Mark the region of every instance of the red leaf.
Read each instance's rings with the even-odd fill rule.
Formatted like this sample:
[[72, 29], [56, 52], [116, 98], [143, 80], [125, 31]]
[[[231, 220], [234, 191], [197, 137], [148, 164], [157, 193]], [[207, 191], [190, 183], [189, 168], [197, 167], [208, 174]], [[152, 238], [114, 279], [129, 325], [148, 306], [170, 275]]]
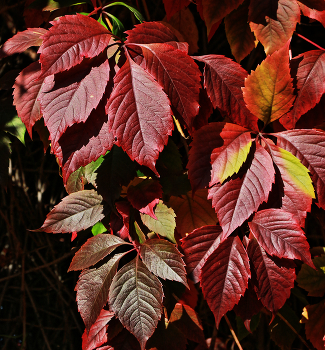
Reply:
[[91, 58], [100, 54], [108, 45], [111, 38], [111, 34], [107, 29], [94, 19], [80, 14], [60, 17], [51, 23], [53, 25], [47, 33], [43, 37], [43, 42], [39, 50], [43, 77], [67, 70], [76, 65], [82, 62], [83, 58]]
[[173, 128], [173, 121], [168, 98], [162, 89], [150, 74], [139, 66], [128, 56], [126, 62], [116, 75], [114, 79], [115, 86], [108, 102], [108, 106], [107, 110], [110, 128], [116, 139], [116, 144], [122, 147], [132, 160], [136, 160], [141, 165], [145, 165], [158, 174], [155, 168], [155, 164], [164, 146], [168, 141], [168, 135], [171, 135]]
[[248, 285], [248, 280], [251, 276], [249, 266], [249, 260], [246, 251], [238, 236], [229, 238], [220, 244], [218, 248], [210, 255], [203, 267], [200, 279], [203, 294], [209, 306], [215, 317], [216, 327], [218, 328], [221, 318], [237, 304], [244, 293]]
[[125, 32], [128, 36], [124, 44], [130, 44], [134, 43], [139, 44], [164, 43], [172, 41], [178, 41], [177, 37], [173, 33], [170, 29], [163, 24], [158, 22], [145, 22], [135, 26], [132, 30], [129, 30]]
[[196, 228], [206, 225], [215, 225], [218, 220], [217, 216], [211, 205], [211, 201], [207, 199], [207, 189], [203, 189], [197, 191], [194, 196], [191, 192], [187, 194], [180, 197], [172, 196], [168, 203], [175, 211], [176, 217], [177, 232], [183, 237], [188, 233], [192, 232]]
[[78, 250], [73, 258], [69, 267], [68, 271], [74, 271], [86, 269], [94, 265], [100, 261], [113, 251], [118, 247], [122, 245], [131, 245], [117, 236], [110, 234], [100, 234], [93, 237], [89, 238], [85, 244]]
[[[269, 13], [264, 13], [267, 24], [265, 25], [258, 22], [257, 23], [251, 22], [250, 26], [255, 35], [256, 38], [263, 44], [265, 52], [268, 55], [273, 53], [277, 50], [283, 47], [291, 37], [296, 28], [296, 24], [300, 22], [300, 9], [298, 4], [296, 0], [278, 0], [277, 7], [276, 18], [270, 18]], [[253, 7], [253, 4], [250, 5]]]
[[198, 114], [199, 108], [199, 103], [200, 79], [201, 73], [191, 57], [184, 52], [174, 48], [170, 44], [139, 44], [142, 50], [146, 64], [146, 69], [157, 81], [164, 89], [168, 96], [172, 105], [176, 109], [190, 133], [192, 129], [194, 117]]
[[256, 211], [262, 202], [267, 201], [270, 190], [274, 181], [274, 169], [272, 160], [270, 156], [263, 147], [256, 143], [256, 149], [253, 159], [249, 168], [244, 176], [233, 179], [221, 185], [216, 185], [209, 189], [209, 194], [208, 198], [212, 200], [212, 204], [218, 215], [219, 221], [223, 231], [223, 240], [227, 237]]
[[325, 302], [323, 299], [320, 303], [312, 305], [307, 305], [304, 309], [303, 316], [305, 317], [300, 321], [305, 324], [306, 336], [317, 350], [324, 350], [325, 330], [325, 321], [324, 317], [325, 311]]
[[100, 314], [96, 321], [91, 327], [88, 334], [86, 329], [82, 336], [82, 350], [91, 350], [103, 344], [107, 341], [107, 333], [106, 333], [108, 325], [106, 324], [113, 318], [114, 314], [110, 311], [102, 309]]
[[25, 125], [28, 132], [32, 139], [32, 128], [37, 120], [41, 119], [42, 115], [40, 108], [40, 104], [38, 100], [39, 95], [43, 85], [43, 79], [39, 79], [41, 66], [40, 66], [39, 62], [34, 62], [24, 69], [21, 72], [17, 78], [13, 87], [14, 89], [13, 95], [14, 97], [14, 102], [13, 102], [16, 107], [18, 115], [21, 119]]
[[120, 269], [114, 277], [110, 290], [109, 297], [109, 301], [110, 307], [115, 313], [125, 328], [127, 328], [139, 341], [142, 350], [144, 350], [146, 342], [153, 333], [161, 316], [163, 294], [162, 285], [158, 278], [151, 274], [138, 256]]
[[310, 171], [313, 183], [316, 189], [318, 202], [321, 208], [325, 209], [325, 167], [324, 163], [325, 153], [325, 133], [318, 130], [313, 130], [304, 129], [300, 130], [294, 130], [282, 132], [274, 134], [277, 138], [277, 145], [282, 148], [288, 151], [298, 158], [305, 167]]
[[85, 122], [93, 109], [97, 107], [105, 91], [109, 79], [110, 71], [109, 63], [106, 59], [99, 67], [89, 67], [89, 62], [79, 65], [68, 72], [65, 72], [55, 76], [50, 76], [45, 79], [42, 91], [40, 95], [40, 100], [45, 123], [49, 130], [53, 148], [55, 148], [58, 141], [67, 128], [75, 123]]
[[281, 118], [280, 122], [286, 129], [290, 129], [294, 128], [296, 123], [302, 115], [315, 106], [320, 100], [325, 91], [325, 86], [323, 82], [325, 78], [325, 52], [322, 50], [312, 50], [314, 51], [309, 51], [298, 56], [293, 59], [299, 62], [297, 74], [297, 84], [298, 94], [293, 106], [292, 110]]
[[75, 290], [78, 293], [76, 298], [79, 312], [85, 324], [87, 332], [89, 332], [91, 327], [98, 318], [101, 311], [106, 304], [108, 300], [109, 289], [118, 266], [119, 260], [126, 254], [124, 253], [114, 255], [108, 262], [97, 268], [83, 270], [80, 275]]
[[248, 23], [248, 4], [250, 4], [246, 1], [236, 9], [226, 16], [224, 21], [225, 25], [225, 30], [227, 38], [233, 55], [238, 63], [244, 59], [255, 47], [255, 39], [254, 35], [251, 31], [250, 27]]
[[298, 1], [298, 3], [303, 14], [305, 16], [318, 21], [324, 26], [325, 26], [325, 11], [324, 13], [325, 7], [323, 11], [318, 11], [314, 9], [310, 8]]
[[309, 250], [309, 245], [303, 231], [295, 220], [293, 214], [292, 214], [281, 209], [266, 209], [256, 213], [253, 220], [249, 224], [252, 233], [257, 240], [260, 246], [264, 248], [268, 254], [276, 256], [280, 258], [294, 259], [298, 259], [308, 264], [309, 266], [314, 267]]
[[1, 58], [17, 53], [22, 53], [28, 48], [32, 46], [40, 46], [43, 40], [42, 36], [47, 33], [47, 30], [42, 28], [29, 28], [26, 30], [18, 33], [4, 43], [0, 49], [0, 58]]
[[278, 119], [286, 113], [287, 113], [292, 106], [294, 99], [292, 83], [292, 79], [290, 75], [289, 62], [289, 42], [287, 45], [266, 58], [247, 78], [243, 90], [244, 99], [247, 105], [247, 108], [257, 117], [264, 122], [265, 125]]
[[202, 0], [203, 11], [203, 15], [207, 28], [207, 30], [208, 34], [209, 34], [213, 25], [217, 23], [221, 20], [228, 14], [238, 7], [244, 0], [234, 0], [222, 1], [206, 0]]
[[284, 304], [287, 299], [290, 295], [290, 290], [294, 287], [295, 273], [295, 268], [288, 268], [275, 263], [273, 259], [268, 256], [263, 248], [259, 246], [256, 240], [252, 239], [249, 243], [247, 248], [247, 252], [252, 265], [256, 273], [256, 285], [255, 289], [258, 297], [264, 306], [273, 313], [279, 310]]
[[[292, 213], [300, 226], [304, 228], [305, 219], [307, 214], [311, 209], [312, 199], [315, 198], [314, 192], [309, 175], [305, 173], [309, 171], [300, 163], [297, 167], [294, 161], [300, 162], [299, 160], [293, 156], [284, 153], [284, 150], [275, 145], [269, 144], [269, 148], [271, 151], [271, 155], [274, 162], [281, 173], [281, 177], [284, 187], [284, 196], [282, 199], [282, 209]], [[306, 177], [310, 186], [307, 187], [305, 183]]]
[[186, 272], [184, 266], [185, 265], [181, 257], [181, 253], [177, 249], [174, 244], [162, 239], [150, 239], [141, 244], [140, 251], [141, 256], [144, 263], [150, 271], [157, 276], [165, 280], [166, 279], [180, 282], [189, 288], [187, 283]]
[[300, 0], [300, 2], [304, 4], [309, 7], [309, 8], [314, 9], [318, 11], [324, 11], [325, 9], [325, 5], [324, 0]]
[[64, 233], [76, 231], [78, 232], [92, 226], [96, 223], [104, 218], [102, 200], [104, 199], [94, 190], [82, 190], [84, 191], [75, 192], [65, 197], [60, 203], [55, 206], [47, 216], [46, 219], [41, 228], [33, 231], [53, 233]]
[[248, 130], [234, 124], [226, 123], [211, 123], [199, 129], [194, 135], [189, 154], [189, 161], [187, 166], [189, 178], [193, 189], [193, 193], [198, 189], [208, 186], [211, 178], [211, 155], [213, 151], [216, 152], [224, 146], [228, 144], [242, 134], [248, 131]]
[[168, 22], [169, 21], [171, 17], [182, 9], [189, 5], [191, 1], [189, 0], [163, 0], [164, 5], [167, 17]]
[[63, 183], [67, 183], [69, 176], [76, 170], [83, 166], [85, 166], [91, 162], [97, 160], [100, 155], [104, 155], [107, 151], [111, 149], [113, 145], [113, 135], [109, 132], [108, 127], [107, 117], [105, 113], [105, 104], [101, 102], [97, 109], [93, 110], [85, 123], [77, 123], [70, 127], [68, 127], [56, 145], [52, 146], [52, 151], [57, 157], [59, 164], [62, 168]]
[[181, 239], [182, 244], [182, 248], [184, 252], [184, 259], [186, 263], [186, 267], [188, 274], [192, 273], [192, 277], [195, 283], [199, 282], [199, 278], [201, 271], [202, 266], [204, 265], [207, 259], [215, 250], [219, 245], [221, 241], [221, 235], [222, 231], [220, 226], [204, 226], [195, 230], [185, 237]]
[[198, 56], [194, 58], [205, 63], [204, 76], [204, 85], [207, 90], [208, 95], [212, 102], [214, 108], [218, 108], [227, 113], [232, 122], [247, 128], [257, 131], [258, 129], [257, 123], [258, 119], [247, 108], [243, 98], [243, 94], [241, 89], [244, 85], [245, 79], [249, 74], [237, 63], [226, 57], [219, 55], [207, 55], [205, 56]]

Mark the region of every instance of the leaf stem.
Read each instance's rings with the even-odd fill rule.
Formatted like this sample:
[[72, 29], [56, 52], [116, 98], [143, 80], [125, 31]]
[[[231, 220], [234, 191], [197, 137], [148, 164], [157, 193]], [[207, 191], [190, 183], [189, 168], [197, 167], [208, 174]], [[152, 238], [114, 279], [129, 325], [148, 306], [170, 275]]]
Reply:
[[239, 349], [239, 350], [243, 350], [243, 349], [238, 339], [228, 318], [227, 315], [224, 315], [224, 317], [228, 325], [232, 335]]
[[299, 37], [313, 45], [321, 50], [325, 51], [325, 49], [312, 41], [308, 39], [302, 35], [295, 32], [293, 33], [295, 34]]
[[286, 324], [298, 337], [301, 341], [306, 347], [308, 350], [312, 350], [311, 349], [307, 343], [296, 330], [280, 313], [281, 312], [277, 312], [277, 316], [279, 316], [279, 317], [282, 321], [286, 323]]

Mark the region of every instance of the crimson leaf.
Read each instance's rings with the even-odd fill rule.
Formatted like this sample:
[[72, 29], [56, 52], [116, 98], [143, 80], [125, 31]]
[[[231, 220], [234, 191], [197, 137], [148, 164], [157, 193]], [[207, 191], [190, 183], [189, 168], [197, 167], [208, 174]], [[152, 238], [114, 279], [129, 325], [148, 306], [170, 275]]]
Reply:
[[215, 317], [216, 327], [218, 328], [221, 318], [237, 304], [244, 293], [248, 285], [248, 280], [251, 276], [249, 265], [249, 260], [246, 251], [237, 235], [236, 237], [230, 237], [220, 244], [219, 246], [209, 257], [202, 268], [200, 279], [203, 294], [209, 306]]
[[146, 342], [153, 333], [161, 316], [163, 294], [162, 285], [158, 278], [152, 274], [138, 257], [137, 257], [120, 269], [114, 277], [110, 288], [109, 297], [109, 303], [111, 308], [124, 326], [138, 339], [142, 350], [144, 350]]

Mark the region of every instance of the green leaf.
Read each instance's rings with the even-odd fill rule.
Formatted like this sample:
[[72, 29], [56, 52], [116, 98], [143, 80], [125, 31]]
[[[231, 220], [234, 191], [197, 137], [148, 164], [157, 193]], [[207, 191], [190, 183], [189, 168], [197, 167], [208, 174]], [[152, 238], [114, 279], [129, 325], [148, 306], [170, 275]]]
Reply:
[[4, 131], [5, 131], [11, 134], [16, 137], [25, 145], [25, 138], [26, 128], [25, 126], [19, 117], [16, 115], [14, 118], [7, 122], [4, 126]]
[[107, 228], [100, 222], [97, 222], [92, 228], [91, 230], [93, 235], [95, 236], [102, 233], [107, 232]]
[[300, 287], [308, 291], [308, 296], [318, 297], [322, 297], [325, 293], [325, 255], [314, 258], [313, 262], [317, 270], [312, 269], [309, 265], [303, 264], [299, 273], [297, 277], [297, 282]]
[[115, 35], [120, 37], [123, 36], [123, 32], [125, 31], [123, 23], [116, 17], [113, 15], [109, 13], [106, 14], [112, 19], [113, 23], [112, 33]]
[[103, 9], [105, 9], [109, 7], [117, 5], [121, 5], [127, 7], [134, 15], [139, 21], [141, 23], [145, 21], [145, 20], [142, 15], [138, 10], [131, 6], [123, 2], [113, 2], [115, 3], [111, 3], [103, 7]]
[[33, 9], [37, 9], [45, 11], [54, 11], [61, 8], [78, 5], [82, 4], [89, 3], [89, 1], [68, 0], [56, 0], [58, 1], [52, 0], [36, 0], [29, 5], [28, 8]]
[[139, 239], [140, 244], [144, 243], [146, 240], [145, 234], [144, 234], [136, 221], [134, 222], [135, 230]]
[[176, 243], [174, 235], [174, 231], [176, 226], [176, 222], [175, 219], [176, 215], [173, 209], [168, 207], [160, 200], [155, 209], [155, 214], [158, 220], [153, 219], [152, 217], [146, 214], [142, 214], [140, 213], [142, 221], [150, 230], [162, 236], [167, 238], [173, 242]]

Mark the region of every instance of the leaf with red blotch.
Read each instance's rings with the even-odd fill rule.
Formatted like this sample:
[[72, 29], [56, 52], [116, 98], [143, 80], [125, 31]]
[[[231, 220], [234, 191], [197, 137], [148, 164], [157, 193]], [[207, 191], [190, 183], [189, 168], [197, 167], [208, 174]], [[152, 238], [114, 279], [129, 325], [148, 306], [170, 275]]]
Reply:
[[203, 188], [208, 186], [211, 179], [211, 155], [213, 151], [216, 152], [229, 144], [238, 137], [248, 131], [248, 130], [240, 126], [229, 123], [220, 122], [216, 123], [211, 123], [201, 128], [194, 134], [189, 153], [189, 161], [187, 166], [189, 178], [193, 189], [193, 193], [195, 193], [197, 189]]
[[96, 321], [101, 311], [108, 301], [109, 289], [112, 282], [113, 278], [116, 273], [119, 261], [126, 253], [121, 253], [115, 255], [107, 262], [97, 268], [86, 269], [81, 272], [75, 290], [77, 294], [76, 298], [79, 312], [85, 324], [87, 332], [89, 332], [91, 327]]
[[148, 270], [158, 277], [167, 280], [166, 279], [180, 282], [189, 288], [187, 283], [186, 272], [184, 266], [185, 265], [181, 257], [182, 255], [174, 245], [166, 240], [160, 239], [150, 239], [141, 244], [140, 250], [140, 254], [144, 264], [147, 266]]
[[125, 63], [113, 79], [115, 85], [107, 105], [107, 111], [110, 129], [113, 133], [116, 140], [116, 144], [122, 147], [132, 160], [136, 160], [141, 165], [147, 166], [159, 176], [155, 167], [155, 163], [164, 147], [166, 145], [174, 127], [171, 112], [169, 100], [162, 88], [149, 73], [139, 66], [127, 54], [127, 59]]
[[114, 235], [110, 234], [99, 234], [88, 239], [76, 253], [73, 258], [69, 267], [68, 272], [86, 269], [94, 265], [104, 258], [118, 247], [122, 245], [130, 245], [130, 243], [126, 242], [120, 238]]
[[237, 304], [247, 288], [248, 284], [248, 280], [251, 276], [249, 265], [249, 258], [240, 240], [237, 235], [236, 237], [230, 237], [220, 244], [219, 246], [209, 257], [202, 268], [200, 279], [203, 294], [210, 308], [214, 315], [216, 323], [216, 327], [218, 328], [221, 318]]
[[249, 74], [237, 63], [228, 58], [221, 55], [194, 56], [194, 58], [197, 60], [205, 63], [204, 76], [204, 85], [214, 108], [218, 108], [227, 113], [228, 116], [233, 123], [243, 126], [254, 131], [258, 131], [257, 121], [258, 121], [257, 117], [252, 114], [247, 108], [243, 97], [242, 88], [244, 85], [245, 79]]
[[14, 98], [13, 103], [17, 110], [18, 115], [21, 119], [25, 125], [28, 132], [32, 139], [32, 128], [37, 120], [41, 119], [42, 115], [38, 99], [40, 92], [42, 88], [44, 79], [39, 79], [41, 67], [39, 62], [34, 62], [21, 71], [17, 78], [13, 87], [14, 88], [13, 95]]
[[110, 309], [115, 313], [125, 328], [135, 335], [139, 342], [142, 350], [144, 350], [146, 342], [153, 333], [161, 316], [162, 310], [162, 306], [163, 292], [162, 285], [158, 278], [150, 272], [138, 256], [120, 269], [114, 277], [110, 288], [109, 299]]
[[52, 147], [55, 148], [59, 139], [68, 127], [76, 123], [85, 122], [93, 109], [97, 107], [106, 89], [110, 76], [110, 69], [108, 61], [106, 60], [98, 66], [91, 67], [89, 61], [85, 62], [72, 69], [67, 72], [63, 72], [55, 76], [50, 76], [45, 79], [42, 90], [40, 94], [40, 100], [45, 124], [49, 130]]
[[85, 166], [91, 162], [96, 160], [99, 156], [104, 154], [113, 147], [113, 135], [109, 132], [108, 127], [107, 117], [105, 113], [105, 102], [104, 100], [99, 103], [96, 109], [92, 111], [85, 123], [77, 123], [67, 128], [56, 144], [52, 146], [52, 151], [57, 157], [59, 164], [62, 168], [63, 183], [67, 183], [69, 176], [76, 170], [83, 166]]
[[178, 113], [180, 117], [184, 122], [190, 133], [193, 126], [193, 121], [199, 110], [199, 102], [200, 80], [201, 73], [193, 59], [184, 52], [175, 48], [167, 44], [157, 43], [155, 44], [137, 44], [142, 50], [145, 61], [146, 71], [150, 73], [163, 88], [167, 94], [172, 105]]
[[323, 11], [318, 11], [312, 8], [307, 7], [307, 6], [302, 3], [298, 1], [299, 6], [304, 16], [314, 19], [318, 21], [325, 27], [325, 7]]
[[298, 0], [302, 3], [312, 9], [314, 9], [318, 11], [324, 11], [325, 9], [325, 4], [324, 0]]
[[282, 181], [284, 186], [284, 196], [282, 199], [282, 209], [293, 214], [298, 223], [302, 227], [304, 227], [305, 219], [307, 214], [311, 209], [312, 200], [315, 196], [313, 185], [307, 168], [293, 155], [289, 152], [275, 145], [269, 144], [269, 149], [273, 160], [280, 172]]
[[129, 30], [125, 32], [128, 36], [124, 44], [130, 44], [135, 43], [140, 44], [163, 43], [171, 42], [174, 41], [178, 41], [177, 37], [174, 34], [170, 29], [163, 24], [158, 22], [145, 22], [134, 26], [133, 30]]
[[184, 238], [186, 234], [191, 232], [199, 227], [207, 225], [215, 225], [218, 220], [217, 216], [211, 205], [211, 201], [207, 200], [207, 189], [198, 190], [194, 196], [191, 191], [184, 195], [180, 197], [172, 196], [171, 197], [168, 203], [174, 210], [176, 215], [176, 222], [177, 232]]
[[107, 341], [107, 333], [106, 333], [108, 325], [106, 324], [114, 317], [114, 313], [110, 311], [102, 309], [97, 319], [90, 329], [88, 333], [86, 328], [82, 336], [82, 350], [92, 350], [103, 344]]
[[227, 237], [256, 211], [262, 202], [266, 202], [270, 191], [274, 182], [274, 178], [275, 172], [272, 160], [269, 154], [263, 147], [256, 143], [256, 148], [253, 159], [247, 171], [242, 177], [238, 177], [227, 182], [221, 185], [216, 185], [210, 188], [208, 198], [212, 200], [212, 204], [218, 215], [219, 221], [223, 231], [222, 240]]
[[256, 281], [255, 290], [259, 299], [265, 307], [273, 313], [279, 310], [284, 305], [285, 301], [289, 298], [291, 289], [294, 285], [295, 275], [295, 268], [286, 267], [276, 262], [266, 254], [265, 250], [259, 245], [255, 239], [251, 239], [248, 245], [247, 251], [251, 264], [256, 274]]
[[1, 46], [0, 51], [0, 58], [1, 58], [17, 53], [22, 53], [28, 48], [32, 46], [40, 46], [43, 40], [42, 36], [47, 33], [47, 30], [43, 28], [29, 28], [26, 30], [18, 33], [8, 40]]
[[47, 216], [45, 221], [39, 229], [32, 231], [36, 232], [63, 233], [76, 231], [78, 232], [92, 226], [96, 223], [104, 218], [102, 200], [104, 199], [94, 190], [82, 190], [84, 191], [75, 192], [63, 198], [61, 202], [55, 206]]
[[44, 77], [64, 71], [69, 69], [76, 65], [81, 63], [84, 58], [92, 58], [98, 56], [109, 44], [111, 37], [111, 33], [102, 25], [94, 19], [80, 14], [70, 15], [61, 17], [50, 23], [53, 25], [50, 29], [43, 37], [43, 42], [38, 52], [40, 55], [40, 60], [42, 67], [42, 77]]
[[135, 186], [131, 185], [128, 188], [127, 193], [127, 197], [132, 206], [136, 209], [139, 210], [144, 208], [152, 202], [153, 200], [161, 198], [163, 193], [162, 188], [159, 182], [155, 180], [145, 179], [147, 180], [142, 181]]
[[164, 5], [167, 17], [168, 22], [169, 21], [171, 17], [182, 9], [188, 6], [191, 2], [190, 0], [163, 0]]
[[231, 124], [227, 133], [228, 125], [226, 125], [222, 132], [222, 137], [224, 141], [224, 145], [220, 147], [214, 149], [211, 154], [211, 162], [212, 166], [211, 175], [210, 186], [214, 184], [223, 183], [228, 178], [238, 173], [239, 170], [242, 166], [246, 160], [251, 148], [252, 142], [250, 132], [240, 133], [233, 132], [233, 128]]
[[192, 232], [185, 237], [181, 239], [182, 248], [184, 252], [184, 258], [186, 265], [187, 272], [191, 275], [195, 283], [199, 282], [199, 278], [201, 271], [202, 266], [204, 265], [207, 259], [219, 245], [221, 241], [221, 236], [222, 230], [220, 226], [204, 226], [197, 229]]
[[300, 9], [298, 4], [296, 0], [279, 0], [278, 5], [276, 19], [270, 18], [266, 13], [265, 18], [267, 23], [266, 25], [259, 23], [250, 22], [250, 26], [255, 35], [256, 39], [261, 42], [264, 47], [265, 52], [268, 56], [273, 53], [277, 50], [283, 47], [292, 36], [292, 35], [295, 30], [296, 26], [300, 21]]
[[324, 163], [325, 151], [325, 132], [318, 130], [298, 129], [273, 134], [277, 137], [277, 145], [282, 148], [291, 153], [300, 160], [303, 165], [308, 169], [311, 174], [311, 177], [316, 190], [318, 202], [319, 206], [325, 209], [325, 167]]
[[248, 224], [252, 233], [257, 240], [260, 246], [270, 255], [276, 256], [280, 258], [294, 259], [298, 259], [308, 264], [309, 266], [314, 267], [309, 250], [310, 248], [303, 230], [295, 220], [293, 214], [287, 212], [282, 209], [266, 209], [256, 213], [252, 221]]
[[202, 0], [203, 14], [204, 20], [207, 27], [207, 33], [209, 34], [213, 25], [221, 20], [228, 14], [237, 8], [244, 0], [234, 0], [222, 1], [206, 0]]
[[290, 75], [289, 60], [289, 42], [286, 46], [266, 58], [245, 80], [245, 86], [243, 89], [243, 95], [248, 109], [266, 125], [278, 119], [289, 111], [295, 98], [293, 92], [292, 79]]
[[308, 291], [308, 296], [319, 297], [323, 297], [325, 294], [325, 254], [314, 258], [313, 261], [314, 266], [317, 268], [316, 270], [305, 264], [303, 264], [297, 276], [297, 280], [298, 286]]
[[325, 301], [323, 300], [317, 304], [305, 306], [302, 314], [303, 318], [302, 317], [301, 323], [305, 323], [305, 328], [306, 336], [317, 350], [324, 350], [325, 332], [325, 320], [324, 316], [325, 312]]
[[244, 59], [255, 47], [255, 38], [252, 32], [248, 23], [248, 2], [244, 1], [239, 7], [226, 16], [224, 21], [225, 25], [225, 30], [228, 42], [230, 46], [233, 55], [238, 63]]
[[294, 103], [292, 110], [281, 118], [280, 122], [286, 129], [290, 129], [294, 128], [296, 123], [300, 117], [312, 108], [318, 103], [325, 92], [325, 88], [323, 82], [325, 78], [325, 52], [322, 50], [312, 50], [293, 58], [299, 62], [297, 73], [297, 84], [298, 94]]

